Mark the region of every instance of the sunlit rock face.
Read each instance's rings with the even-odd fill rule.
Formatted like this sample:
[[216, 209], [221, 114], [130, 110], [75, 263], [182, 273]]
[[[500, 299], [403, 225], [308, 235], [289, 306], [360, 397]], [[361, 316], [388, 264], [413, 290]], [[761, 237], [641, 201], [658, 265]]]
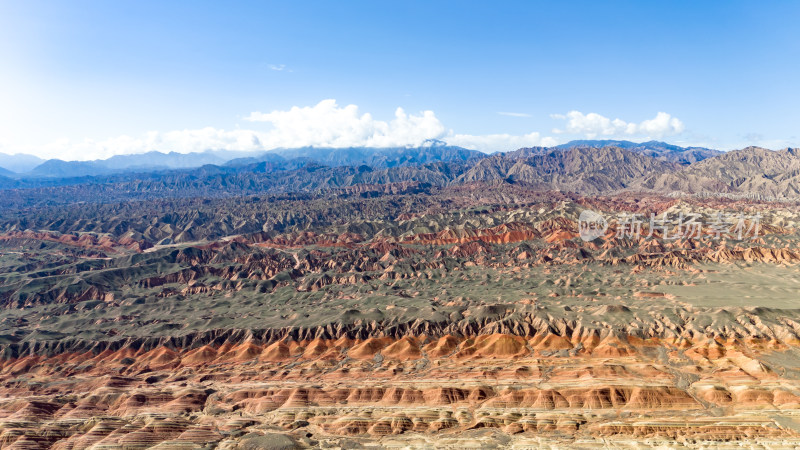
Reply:
[[211, 443], [240, 447], [258, 435], [280, 435], [297, 447], [353, 442], [393, 442], [399, 439], [444, 446], [471, 439], [485, 440], [487, 444], [514, 443], [590, 446], [605, 441], [622, 446], [635, 441], [654, 446], [677, 442], [711, 445], [732, 441], [743, 443], [770, 442], [782, 446], [800, 442], [790, 417], [800, 405], [796, 380], [776, 372], [775, 359], [796, 360], [794, 345], [780, 340], [672, 337], [660, 338], [575, 331], [570, 334], [543, 332], [528, 336], [495, 333], [472, 336], [406, 336], [394, 338], [284, 340], [268, 343], [253, 339], [185, 348], [137, 348], [137, 342], [115, 350], [20, 356], [6, 359], [2, 367], [3, 386], [0, 410], [3, 446], [43, 448], [80, 448], [114, 446], [148, 447], [155, 446], [201, 447]]

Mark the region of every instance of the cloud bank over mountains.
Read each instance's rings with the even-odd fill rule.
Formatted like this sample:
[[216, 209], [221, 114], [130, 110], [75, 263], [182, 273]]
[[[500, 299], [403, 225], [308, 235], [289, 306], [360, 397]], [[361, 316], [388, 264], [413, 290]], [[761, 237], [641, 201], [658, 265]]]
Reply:
[[678, 119], [664, 112], [658, 112], [655, 118], [637, 123], [626, 122], [620, 119], [613, 120], [596, 113], [585, 114], [572, 110], [565, 115], [557, 114], [552, 115], [553, 119], [567, 120], [565, 129], [553, 129], [554, 134], [564, 134], [583, 135], [590, 139], [600, 136], [616, 137], [623, 136], [645, 136], [655, 138], [661, 138], [682, 133], [685, 125]]
[[79, 142], [64, 139], [36, 148], [12, 148], [8, 143], [0, 145], [0, 153], [31, 153], [41, 157], [74, 160], [104, 159], [115, 155], [142, 153], [153, 150], [182, 153], [201, 152], [209, 149], [251, 151], [310, 146], [323, 147], [409, 147], [422, 145], [426, 140], [437, 139], [455, 145], [488, 152], [513, 150], [521, 147], [557, 145], [570, 137], [620, 137], [661, 138], [682, 133], [685, 127], [680, 120], [660, 111], [654, 118], [637, 123], [608, 118], [596, 113], [584, 114], [578, 111], [551, 115], [553, 119], [566, 121], [565, 127], [551, 130], [558, 137], [544, 136], [536, 131], [521, 135], [503, 134], [474, 135], [457, 133], [447, 128], [430, 109], [411, 115], [402, 108], [396, 108], [393, 119], [387, 121], [374, 118], [369, 112], [362, 113], [357, 105], [339, 106], [335, 99], [326, 99], [314, 105], [267, 112], [252, 112], [245, 119], [252, 127], [228, 130], [211, 127], [168, 131], [152, 131], [136, 137], [124, 135], [104, 140], [85, 139]]
[[311, 107], [293, 107], [287, 111], [274, 111], [269, 113], [253, 112], [245, 120], [252, 122], [268, 122], [274, 129], [260, 134], [260, 139], [267, 146], [273, 148], [282, 147], [287, 148], [308, 146], [331, 147], [351, 147], [355, 146], [378, 147], [397, 147], [418, 145], [428, 139], [437, 139], [446, 135], [447, 130], [432, 111], [423, 111], [418, 115], [408, 114], [401, 108], [396, 109], [394, 119], [388, 122], [374, 119], [370, 113], [360, 114], [357, 105], [338, 106], [335, 99], [327, 99]]

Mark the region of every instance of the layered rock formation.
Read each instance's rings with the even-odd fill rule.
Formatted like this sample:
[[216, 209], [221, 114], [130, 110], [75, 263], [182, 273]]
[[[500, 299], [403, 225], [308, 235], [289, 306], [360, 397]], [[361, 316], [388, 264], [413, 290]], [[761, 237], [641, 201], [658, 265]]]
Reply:
[[[254, 200], [242, 199], [214, 213], [227, 220], [214, 226], [198, 220], [200, 213], [133, 219], [102, 213], [93, 222], [52, 221], [65, 231], [12, 229], [0, 237], [0, 443], [3, 448], [356, 448], [360, 446], [462, 448], [477, 444], [490, 448], [565, 448], [690, 446], [701, 448], [731, 446], [784, 448], [800, 445], [800, 310], [796, 305], [800, 274], [799, 213], [787, 205], [718, 199], [693, 200], [631, 195], [594, 198], [465, 185], [443, 190], [438, 197], [378, 192], [375, 197], [334, 197], [337, 217], [323, 201], [288, 199], [264, 206], [277, 214], [257, 228], [233, 216]], [[622, 233], [618, 214], [680, 218], [694, 213], [709, 223], [717, 213], [759, 215], [759, 230], [743, 238], [703, 224], [696, 235], [670, 239], [680, 228], [643, 223], [640, 236]], [[606, 231], [588, 243], [580, 238], [579, 215], [586, 208], [609, 217]], [[249, 231], [217, 236], [225, 230]]]
[[299, 447], [327, 444], [346, 446], [346, 442], [387, 442], [386, 436], [406, 435], [436, 444], [474, 438], [474, 430], [495, 429], [518, 443], [548, 442], [554, 445], [598, 445], [603, 442], [621, 446], [634, 442], [716, 445], [726, 442], [771, 442], [785, 446], [800, 443], [791, 412], [800, 407], [797, 382], [785, 376], [773, 357], [796, 359], [794, 343], [773, 339], [664, 339], [594, 334], [566, 336], [553, 332], [527, 337], [504, 334], [432, 338], [421, 336], [394, 338], [287, 340], [259, 343], [252, 339], [190, 348], [139, 348], [23, 356], [7, 358], [1, 368], [3, 400], [0, 404], [0, 438], [5, 446], [36, 448], [77, 448], [117, 446], [148, 447], [156, 444], [191, 448], [217, 442], [224, 446], [242, 445], [256, 433], [283, 433]]

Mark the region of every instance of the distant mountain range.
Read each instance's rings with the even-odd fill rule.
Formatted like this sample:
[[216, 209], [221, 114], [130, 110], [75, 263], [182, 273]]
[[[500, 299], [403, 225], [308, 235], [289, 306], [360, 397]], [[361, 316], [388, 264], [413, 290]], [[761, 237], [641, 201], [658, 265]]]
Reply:
[[[1, 155], [0, 160], [0, 176], [24, 179], [49, 178], [68, 178], [100, 176], [132, 172], [148, 172], [194, 168], [210, 165], [241, 167], [264, 162], [294, 167], [309, 163], [314, 163], [333, 167], [366, 165], [377, 168], [384, 168], [456, 160], [466, 161], [486, 157], [482, 152], [447, 145], [439, 141], [431, 141], [422, 146], [414, 148], [365, 148], [361, 147], [339, 148], [308, 147], [292, 149], [279, 149], [263, 152], [212, 151], [183, 154], [174, 152], [164, 153], [153, 151], [141, 154], [115, 156], [104, 160], [82, 161], [66, 161], [58, 159], [42, 160], [30, 155]], [[8, 167], [3, 166], [4, 160]]]
[[0, 184], [6, 204], [13, 208], [81, 202], [105, 202], [173, 197], [221, 197], [246, 195], [315, 192], [320, 190], [357, 188], [359, 192], [379, 186], [394, 185], [431, 187], [476, 183], [500, 183], [523, 184], [537, 190], [554, 190], [584, 194], [608, 194], [625, 191], [745, 196], [800, 200], [800, 149], [773, 151], [755, 147], [729, 152], [700, 148], [686, 148], [658, 142], [635, 143], [626, 141], [575, 141], [568, 146], [523, 148], [512, 152], [488, 154], [435, 142], [417, 148], [312, 148], [284, 149], [248, 155], [233, 152], [183, 155], [154, 153], [116, 157], [101, 161], [80, 162], [46, 161], [23, 176], [0, 171]]
[[[332, 167], [366, 165], [375, 168], [385, 168], [407, 165], [416, 165], [455, 160], [472, 161], [486, 157], [484, 153], [448, 145], [440, 141], [432, 140], [417, 148], [368, 148], [360, 147], [338, 148], [310, 147], [253, 152], [244, 152], [217, 150], [184, 154], [175, 152], [165, 153], [154, 151], [141, 154], [115, 156], [104, 160], [82, 161], [68, 161], [57, 159], [44, 160], [32, 155], [19, 154], [13, 155], [0, 154], [0, 176], [12, 178], [69, 178], [107, 175], [130, 172], [147, 172], [200, 167], [206, 165], [223, 165], [237, 167], [264, 162], [276, 164], [294, 161], [288, 165], [297, 165], [299, 161], [311, 162]], [[580, 140], [553, 147], [556, 151], [580, 147], [594, 148], [613, 147], [624, 149], [662, 160], [687, 165], [723, 153], [717, 150], [692, 147], [685, 148], [657, 141], [638, 143], [627, 141], [601, 140]], [[545, 151], [549, 149], [541, 148], [537, 151]]]
[[51, 159], [43, 162], [27, 172], [17, 174], [18, 177], [29, 178], [62, 178], [105, 175], [116, 173], [153, 171], [177, 169], [194, 168], [210, 164], [221, 165], [233, 159], [248, 157], [258, 153], [257, 152], [211, 151], [184, 154], [175, 152], [165, 153], [153, 151], [142, 154], [118, 155], [105, 160], [83, 161], [67, 161], [56, 159]]
[[9, 155], [11, 154], [0, 153], [0, 168], [4, 169], [6, 172], [17, 173], [24, 173], [29, 171], [41, 164], [44, 160], [36, 156], [25, 154], [17, 154]]
[[598, 193], [624, 189], [636, 180], [653, 173], [670, 173], [679, 169], [678, 164], [660, 160], [617, 147], [594, 147], [580, 146], [562, 150], [552, 149], [531, 151], [527, 149], [509, 153], [493, 155], [478, 162], [458, 179], [462, 182], [485, 181], [495, 181], [500, 180], [517, 183], [524, 183], [545, 189], [587, 193]]
[[639, 143], [621, 140], [576, 140], [554, 147], [561, 149], [567, 149], [579, 147], [589, 147], [593, 148], [614, 147], [623, 149], [643, 154], [660, 160], [672, 162], [684, 165], [692, 164], [699, 161], [725, 153], [717, 150], [699, 147], [682, 147], [658, 141], [651, 141]]
[[637, 187], [652, 190], [666, 192], [670, 191], [692, 193], [708, 192], [721, 193], [754, 193], [765, 196], [780, 198], [800, 198], [800, 149], [792, 148], [779, 151], [774, 151], [756, 147], [749, 147], [744, 149], [733, 151], [687, 166], [676, 172], [656, 172], [638, 181]]

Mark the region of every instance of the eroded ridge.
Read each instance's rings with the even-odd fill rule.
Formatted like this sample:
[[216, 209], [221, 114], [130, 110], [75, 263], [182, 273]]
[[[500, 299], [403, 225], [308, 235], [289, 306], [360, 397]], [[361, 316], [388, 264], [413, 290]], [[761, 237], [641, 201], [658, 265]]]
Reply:
[[[575, 448], [664, 446], [785, 448], [800, 445], [800, 339], [798, 214], [794, 209], [746, 201], [682, 200], [658, 197], [546, 198], [513, 188], [459, 186], [425, 198], [425, 210], [396, 214], [396, 202], [417, 202], [415, 193], [343, 200], [341, 215], [362, 220], [309, 222], [284, 210], [280, 224], [264, 224], [261, 231], [220, 236], [175, 217], [142, 230], [132, 221], [115, 233], [74, 234], [55, 230], [7, 230], [0, 238], [0, 299], [4, 308], [0, 325], [0, 445], [4, 448], [254, 448], [260, 446], [351, 448], [367, 445], [458, 448], [474, 444], [504, 448]], [[759, 214], [760, 228], [752, 236], [716, 238], [707, 225], [695, 237], [666, 238], [673, 229], [652, 230], [647, 223], [638, 237], [624, 234], [614, 219], [597, 239], [582, 240], [578, 216], [585, 208], [611, 216], [634, 213], [711, 218], [718, 212]], [[305, 202], [305, 218], [315, 215], [316, 202]], [[295, 207], [291, 201], [270, 207]]]

